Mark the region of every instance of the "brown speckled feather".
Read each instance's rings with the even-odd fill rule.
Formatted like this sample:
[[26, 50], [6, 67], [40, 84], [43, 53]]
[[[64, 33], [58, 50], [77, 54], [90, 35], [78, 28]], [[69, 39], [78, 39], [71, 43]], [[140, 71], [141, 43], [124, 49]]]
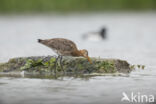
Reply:
[[46, 46], [47, 46], [55, 51], [58, 55], [65, 56], [81, 56], [87, 58], [90, 63], [92, 63], [88, 55], [88, 51], [84, 49], [82, 50], [78, 50], [75, 43], [70, 40], [62, 38], [54, 38], [52, 39], [45, 39], [47, 40], [38, 39], [38, 42], [45, 45]]
[[74, 52], [77, 51], [77, 48], [75, 43], [70, 40], [62, 38], [52, 38], [54, 39], [50, 39], [42, 40], [41, 43], [49, 47], [54, 50], [57, 54], [62, 55], [71, 55], [73, 51]]

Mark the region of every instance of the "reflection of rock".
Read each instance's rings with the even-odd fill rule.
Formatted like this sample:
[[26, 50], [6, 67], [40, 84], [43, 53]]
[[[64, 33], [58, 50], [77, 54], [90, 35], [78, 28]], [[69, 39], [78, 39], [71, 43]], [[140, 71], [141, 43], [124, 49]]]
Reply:
[[[76, 74], [81, 73], [79, 74], [97, 73], [114, 73], [118, 72], [123, 73], [128, 73], [131, 71], [130, 66], [126, 61], [115, 59], [107, 59], [91, 58], [91, 59], [93, 63], [91, 65], [85, 58], [81, 57], [69, 57], [65, 56], [67, 57], [63, 57], [62, 62], [65, 73]], [[54, 65], [56, 58], [53, 56], [36, 56], [32, 57], [27, 57], [15, 58], [11, 59], [6, 63], [4, 63], [0, 64], [0, 72], [22, 72], [23, 70], [29, 73], [40, 73], [38, 74], [47, 73], [54, 73]], [[61, 69], [59, 61], [58, 62], [56, 67], [57, 69], [57, 73], [61, 73], [63, 72]]]

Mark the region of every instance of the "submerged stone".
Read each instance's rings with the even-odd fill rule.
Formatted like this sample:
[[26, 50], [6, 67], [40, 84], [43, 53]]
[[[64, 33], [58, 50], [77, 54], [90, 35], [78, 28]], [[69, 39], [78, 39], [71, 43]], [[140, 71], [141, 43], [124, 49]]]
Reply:
[[52, 56], [34, 56], [32, 57], [25, 57], [13, 58], [8, 61], [8, 62], [0, 64], [0, 72], [6, 73], [9, 72], [20, 72], [24, 71], [28, 73], [34, 73], [43, 74], [47, 73], [50, 74], [62, 73], [71, 74], [82, 74], [101, 73], [118, 73], [116, 72], [123, 73], [128, 73], [132, 71], [128, 62], [123, 60], [115, 59], [111, 59], [95, 58], [91, 58], [92, 62], [92, 64], [88, 62], [88, 60], [82, 57], [74, 57], [64, 56], [62, 60], [62, 67], [61, 67], [59, 58], [56, 64], [56, 57]]

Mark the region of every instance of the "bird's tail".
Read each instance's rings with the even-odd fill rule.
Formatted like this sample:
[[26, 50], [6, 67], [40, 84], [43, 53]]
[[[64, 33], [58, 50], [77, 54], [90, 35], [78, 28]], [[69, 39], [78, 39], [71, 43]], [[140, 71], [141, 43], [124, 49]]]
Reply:
[[42, 39], [38, 39], [38, 42], [41, 43]]

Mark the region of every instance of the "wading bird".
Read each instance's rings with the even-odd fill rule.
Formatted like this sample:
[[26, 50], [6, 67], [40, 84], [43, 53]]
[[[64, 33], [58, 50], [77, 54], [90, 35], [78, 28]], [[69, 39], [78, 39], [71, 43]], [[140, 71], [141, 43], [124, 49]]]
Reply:
[[91, 63], [91, 61], [88, 55], [88, 51], [86, 49], [80, 50], [79, 51], [76, 45], [73, 41], [67, 39], [61, 38], [52, 38], [54, 39], [49, 39], [41, 40], [43, 39], [38, 39], [38, 42], [50, 48], [56, 53], [58, 54], [58, 57], [56, 58], [55, 69], [55, 73], [56, 71], [56, 64], [59, 57], [60, 59], [60, 64], [62, 69], [63, 69], [61, 59], [62, 61], [62, 56], [72, 56], [77, 57], [81, 56], [87, 58], [90, 63]]
[[106, 39], [106, 28], [104, 27], [98, 32], [90, 32], [83, 35], [83, 39], [89, 40], [92, 41], [98, 41]]

